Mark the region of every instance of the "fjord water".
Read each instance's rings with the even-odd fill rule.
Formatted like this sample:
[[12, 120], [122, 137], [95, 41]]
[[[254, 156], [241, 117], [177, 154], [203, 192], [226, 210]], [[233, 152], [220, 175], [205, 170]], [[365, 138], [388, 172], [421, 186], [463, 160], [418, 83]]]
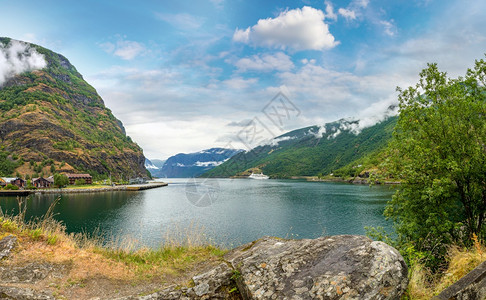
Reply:
[[[324, 235], [351, 234], [365, 234], [364, 226], [382, 226], [391, 231], [391, 225], [383, 216], [384, 206], [395, 191], [389, 186], [374, 186], [288, 180], [210, 179], [164, 179], [170, 186], [138, 192], [114, 192], [75, 194], [63, 194], [55, 210], [55, 218], [63, 221], [69, 232], [101, 233], [106, 238], [120, 241], [126, 238], [132, 239], [143, 245], [155, 247], [161, 244], [166, 238], [173, 239], [188, 234], [204, 234], [207, 239], [216, 244], [231, 247], [252, 241], [266, 235], [288, 238], [314, 238]], [[27, 217], [39, 216], [46, 212], [49, 206], [58, 195], [33, 195], [27, 201]], [[10, 197], [0, 198], [0, 206], [4, 212], [15, 212], [17, 208], [17, 199]]]

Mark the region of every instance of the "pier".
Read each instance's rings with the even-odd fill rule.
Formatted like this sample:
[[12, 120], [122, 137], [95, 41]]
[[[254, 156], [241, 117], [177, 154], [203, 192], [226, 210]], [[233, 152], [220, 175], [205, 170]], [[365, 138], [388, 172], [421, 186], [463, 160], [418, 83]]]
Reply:
[[139, 191], [167, 186], [169, 184], [162, 182], [153, 182], [145, 184], [124, 185], [97, 187], [89, 188], [91, 187], [81, 188], [71, 188], [53, 189], [49, 188], [47, 189], [25, 190], [0, 190], [0, 196], [27, 196], [31, 194], [52, 194], [75, 193], [89, 193], [100, 192], [123, 191]]
[[153, 182], [155, 183], [140, 184], [134, 185], [127, 185], [126, 188], [127, 191], [137, 191], [150, 189], [162, 187], [169, 185], [166, 183], [157, 183]]

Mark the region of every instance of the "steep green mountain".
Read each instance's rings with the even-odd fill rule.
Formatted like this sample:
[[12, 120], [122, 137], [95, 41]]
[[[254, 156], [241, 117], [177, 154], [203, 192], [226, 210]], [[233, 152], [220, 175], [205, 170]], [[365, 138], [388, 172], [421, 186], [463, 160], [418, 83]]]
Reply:
[[[104, 104], [94, 88], [87, 83], [73, 65], [63, 56], [40, 46], [21, 42], [5, 38], [0, 38], [0, 50], [9, 65], [18, 67], [30, 63], [27, 58], [36, 54], [35, 59], [45, 59], [45, 67], [16, 74], [1, 72], [7, 77], [3, 84], [0, 76], [0, 157], [5, 158], [0, 167], [1, 176], [18, 173], [22, 175], [48, 175], [57, 171], [69, 171], [88, 172], [97, 177], [102, 177], [110, 174], [115, 177], [124, 178], [138, 176], [147, 176], [147, 171], [144, 166], [145, 159], [141, 148], [126, 135], [123, 125]], [[20, 60], [27, 57], [25, 61]]]
[[359, 130], [359, 121], [350, 121], [342, 120], [327, 124], [321, 127], [315, 126], [295, 130], [275, 138], [270, 143], [255, 148], [248, 152], [239, 153], [226, 162], [202, 175], [206, 177], [227, 177], [241, 175], [248, 175], [252, 172], [262, 172], [274, 178], [289, 178], [295, 176], [310, 176], [327, 175], [353, 162], [378, 152], [384, 148], [390, 139], [397, 119], [396, 117], [391, 117], [370, 127]]

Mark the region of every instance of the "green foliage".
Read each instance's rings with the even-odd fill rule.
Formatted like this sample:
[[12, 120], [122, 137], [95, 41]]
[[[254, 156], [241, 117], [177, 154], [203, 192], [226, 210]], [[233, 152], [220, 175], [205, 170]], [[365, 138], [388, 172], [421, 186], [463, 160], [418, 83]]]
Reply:
[[63, 174], [54, 174], [54, 184], [59, 187], [61, 188], [65, 186], [69, 183], [69, 180], [67, 176]]
[[78, 179], [76, 180], [75, 181], [75, 185], [84, 185], [86, 184], [86, 180], [84, 179]]
[[32, 238], [32, 239], [36, 240], [40, 239], [40, 238], [42, 234], [42, 230], [41, 228], [38, 228], [34, 229], [30, 231], [30, 235]]
[[396, 176], [402, 179], [403, 183], [386, 208], [385, 215], [394, 221], [399, 243], [402, 248], [410, 248], [427, 258], [428, 266], [437, 267], [443, 260], [447, 246], [452, 243], [469, 244], [474, 233], [484, 239], [486, 236], [484, 223], [486, 216], [486, 100], [486, 61], [476, 61], [475, 69], [467, 71], [465, 78], [451, 79], [444, 73], [439, 71], [436, 64], [430, 64], [420, 74], [420, 82], [415, 86], [403, 90], [399, 88], [400, 114], [390, 152], [390, 165]]
[[17, 167], [20, 166], [20, 160], [15, 161], [11, 158], [9, 158], [9, 152], [5, 151], [0, 151], [0, 176], [8, 176], [12, 175]]
[[7, 190], [19, 190], [19, 187], [10, 183], [6, 185], [5, 188]]
[[52, 145], [55, 149], [71, 151], [75, 149], [80, 147], [80, 145], [77, 141], [73, 140], [66, 140], [62, 141], [56, 142]]
[[58, 240], [58, 236], [54, 234], [49, 234], [47, 238], [47, 244], [50, 245], [54, 245], [56, 244]]
[[[319, 139], [308, 132], [316, 132], [320, 129], [316, 126], [299, 129], [285, 134], [280, 138], [286, 138], [276, 146], [269, 145], [257, 147], [251, 151], [238, 153], [229, 160], [204, 174], [203, 177], [227, 177], [235, 175], [251, 168], [257, 168], [274, 178], [289, 178], [293, 176], [316, 176], [320, 174], [326, 175], [355, 161], [384, 148], [392, 137], [392, 133], [397, 117], [392, 117], [373, 126], [364, 129], [358, 135], [345, 130], [335, 137], [330, 136], [340, 126], [339, 122], [326, 124], [326, 130], [328, 134]], [[343, 176], [354, 176], [358, 170], [352, 164], [347, 170], [343, 170]]]

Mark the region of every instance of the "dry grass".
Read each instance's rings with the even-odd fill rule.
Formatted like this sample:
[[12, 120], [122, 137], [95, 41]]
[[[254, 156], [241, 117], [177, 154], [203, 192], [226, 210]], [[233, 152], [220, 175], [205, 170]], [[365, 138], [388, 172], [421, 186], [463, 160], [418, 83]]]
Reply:
[[52, 218], [54, 203], [44, 217], [27, 222], [24, 221], [26, 209], [25, 203], [19, 201], [19, 215], [7, 216], [0, 211], [0, 238], [7, 235], [15, 235], [18, 239], [18, 243], [13, 254], [0, 263], [4, 266], [22, 266], [31, 263], [47, 263], [59, 267], [63, 276], [45, 280], [30, 287], [49, 289], [58, 296], [69, 298], [74, 295], [79, 299], [103, 295], [109, 298], [122, 295], [135, 295], [149, 292], [170, 284], [186, 285], [190, 281], [191, 277], [220, 262], [225, 251], [209, 244], [201, 229], [192, 225], [182, 231], [166, 236], [166, 243], [157, 249], [144, 248], [134, 239], [122, 238], [107, 245], [98, 238], [79, 234], [67, 234], [63, 225]]
[[475, 235], [473, 238], [474, 243], [474, 247], [471, 249], [462, 249], [456, 246], [451, 247], [449, 251], [449, 265], [444, 275], [439, 282], [436, 287], [436, 292], [440, 292], [464, 276], [475, 268], [484, 261], [486, 261], [486, 249], [485, 245], [480, 242]]
[[408, 299], [413, 299], [422, 300], [429, 299], [438, 294], [464, 276], [486, 260], [486, 247], [475, 235], [473, 238], [474, 246], [469, 249], [462, 248], [457, 246], [451, 246], [448, 253], [448, 268], [439, 276], [434, 276], [429, 270], [419, 263], [414, 264], [410, 269], [409, 274], [410, 281], [407, 294]]
[[409, 272], [409, 284], [407, 294], [408, 299], [416, 299], [418, 300], [429, 299], [432, 297], [431, 293], [433, 284], [434, 283], [430, 282], [432, 277], [429, 270], [427, 270], [421, 263], [417, 263], [410, 267]]

